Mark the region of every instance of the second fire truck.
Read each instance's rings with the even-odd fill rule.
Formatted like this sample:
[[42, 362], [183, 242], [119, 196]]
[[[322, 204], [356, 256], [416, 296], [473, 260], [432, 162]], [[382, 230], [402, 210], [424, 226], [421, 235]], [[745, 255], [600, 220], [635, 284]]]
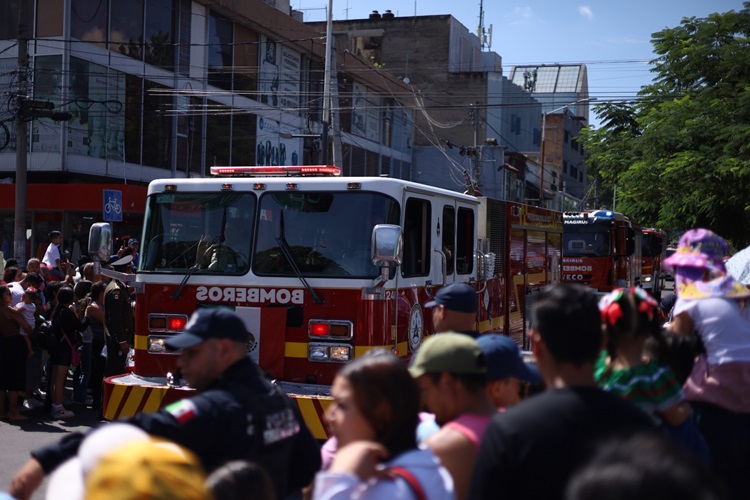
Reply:
[[[477, 197], [393, 178], [377, 177], [341, 177], [339, 168], [327, 166], [288, 167], [212, 167], [213, 178], [156, 180], [149, 184], [139, 268], [135, 275], [124, 276], [136, 290], [134, 372], [105, 379], [104, 416], [110, 419], [156, 409], [189, 393], [175, 372], [175, 354], [165, 350], [165, 339], [181, 330], [197, 307], [230, 306], [245, 322], [253, 336], [247, 347], [251, 358], [295, 400], [313, 434], [322, 439], [327, 435], [322, 416], [330, 401], [330, 385], [341, 365], [376, 347], [385, 347], [407, 360], [434, 331], [431, 313], [424, 306], [443, 285], [464, 281], [475, 287], [479, 306], [475, 323], [479, 332], [503, 332], [525, 344], [527, 325], [527, 307], [536, 291], [560, 278], [563, 230], [561, 213], [513, 202]], [[92, 249], [107, 256], [110, 228], [103, 224], [92, 231]]]
[[643, 289], [647, 291], [656, 298], [660, 298], [663, 287], [664, 279], [664, 274], [662, 266], [662, 262], [666, 258], [667, 240], [667, 235], [663, 230], [652, 228], [643, 228], [642, 249], [642, 272], [641, 285]]
[[642, 236], [641, 227], [632, 219], [620, 213], [607, 210], [597, 210], [585, 212], [565, 212], [563, 216], [564, 231], [563, 254], [563, 282], [577, 283], [590, 287], [604, 294], [618, 287], [640, 286], [642, 270], [641, 264], [642, 247]]

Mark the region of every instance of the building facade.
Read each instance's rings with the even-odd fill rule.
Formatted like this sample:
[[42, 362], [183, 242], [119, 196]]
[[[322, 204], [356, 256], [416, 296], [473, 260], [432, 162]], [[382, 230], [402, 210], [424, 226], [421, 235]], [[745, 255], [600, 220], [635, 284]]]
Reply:
[[544, 188], [554, 194], [558, 208], [564, 206], [562, 198], [568, 196], [580, 200], [585, 197], [587, 186], [587, 171], [585, 163], [585, 156], [582, 146], [576, 139], [582, 129], [588, 125], [590, 101], [586, 65], [570, 65], [514, 66], [510, 72], [509, 79], [541, 103], [541, 111], [545, 125], [544, 138], [544, 162], [540, 158], [542, 137], [540, 133], [534, 135], [535, 149], [529, 150], [529, 156], [544, 166]]
[[[317, 164], [321, 158], [323, 92], [325, 37], [291, 13], [288, 0], [9, 0], [0, 3], [0, 135], [0, 147], [0, 182], [13, 184], [16, 173], [15, 127], [20, 100], [50, 103], [54, 110], [71, 113], [70, 121], [57, 121], [47, 118], [29, 120], [28, 162], [29, 202], [27, 256], [32, 255], [51, 229], [62, 229], [66, 247], [74, 247], [73, 234], [106, 217], [107, 200], [103, 191], [120, 191], [123, 221], [113, 221], [116, 235], [139, 236], [147, 182], [160, 177], [205, 177], [211, 165], [252, 165]], [[339, 162], [346, 174], [385, 174], [406, 177], [410, 176], [413, 124], [412, 109], [400, 103], [404, 83], [388, 75], [375, 75], [364, 60], [340, 50], [336, 54], [339, 70], [336, 77], [349, 92], [341, 95], [339, 108], [332, 110], [336, 145], [340, 144]], [[8, 188], [0, 201], [2, 241], [12, 241], [14, 197]], [[19, 24], [25, 25], [29, 38], [29, 70], [18, 59]], [[83, 193], [83, 204], [60, 199], [34, 185], [50, 185], [63, 192]], [[60, 201], [54, 206], [34, 204], [32, 198], [38, 196]]]
[[[412, 180], [459, 191], [467, 189], [463, 171], [467, 171], [482, 193], [505, 193], [509, 185], [517, 185], [514, 177], [506, 186], [498, 183], [516, 172], [496, 172], [506, 164], [498, 155], [496, 146], [512, 151], [527, 151], [533, 144], [534, 134], [540, 131], [541, 106], [531, 95], [502, 75], [502, 59], [497, 53], [483, 51], [480, 39], [451, 15], [398, 17], [388, 11], [382, 14], [375, 11], [366, 19], [332, 21], [339, 46], [369, 61], [380, 74], [390, 74], [406, 83], [415, 109], [415, 154]], [[321, 31], [325, 23], [308, 23]]]

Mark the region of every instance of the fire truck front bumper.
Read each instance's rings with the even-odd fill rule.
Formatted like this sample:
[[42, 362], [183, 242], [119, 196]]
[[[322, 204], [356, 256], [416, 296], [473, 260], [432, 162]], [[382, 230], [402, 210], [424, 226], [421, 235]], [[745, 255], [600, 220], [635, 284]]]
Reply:
[[195, 391], [191, 388], [178, 386], [168, 386], [164, 377], [144, 377], [128, 373], [105, 378], [103, 396], [103, 417], [108, 420], [131, 417], [142, 412], [155, 412], [160, 408], [171, 403], [190, 396]]
[[314, 437], [319, 440], [326, 440], [329, 436], [328, 429], [324, 419], [325, 412], [332, 401], [330, 394], [330, 386], [324, 385], [308, 384], [274, 381], [274, 383], [286, 393], [297, 405], [304, 420]]
[[[154, 412], [162, 407], [184, 398], [189, 397], [194, 393], [194, 389], [184, 386], [168, 386], [164, 377], [144, 377], [129, 373], [106, 378], [104, 382], [103, 417], [108, 420], [131, 417], [142, 412]], [[331, 403], [330, 386], [274, 381], [296, 404], [306, 424], [315, 438], [321, 440], [327, 439], [329, 435], [324, 416], [326, 410]]]

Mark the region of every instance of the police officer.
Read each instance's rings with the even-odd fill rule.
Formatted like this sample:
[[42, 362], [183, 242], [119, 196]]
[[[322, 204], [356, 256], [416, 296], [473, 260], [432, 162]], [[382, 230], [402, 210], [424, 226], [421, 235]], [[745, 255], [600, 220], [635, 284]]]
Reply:
[[[169, 439], [193, 451], [209, 473], [230, 460], [244, 459], [259, 464], [270, 476], [278, 498], [283, 498], [309, 484], [321, 464], [319, 447], [289, 399], [260, 374], [257, 365], [247, 356], [246, 345], [250, 335], [241, 319], [230, 309], [221, 307], [200, 309], [192, 315], [184, 331], [167, 341], [168, 348], [182, 349], [178, 364], [185, 380], [199, 391], [197, 395], [174, 403], [154, 413], [137, 415], [127, 421], [153, 435]], [[29, 498], [45, 476], [68, 458], [75, 456], [84, 435], [77, 433], [66, 437], [61, 441], [32, 452], [32, 458], [15, 474], [8, 493], [21, 500]]]
[[[104, 311], [105, 317], [104, 326], [107, 354], [106, 358], [105, 377], [121, 374], [126, 372], [127, 358], [130, 348], [134, 341], [134, 320], [129, 291], [124, 283], [116, 279], [112, 279], [105, 289], [104, 298]], [[122, 257], [112, 256], [109, 264], [116, 271], [126, 273], [131, 272], [133, 255], [126, 255]]]
[[424, 308], [433, 308], [432, 314], [435, 333], [453, 331], [466, 334], [477, 339], [480, 333], [476, 330], [477, 312], [477, 294], [473, 287], [467, 283], [454, 283], [441, 288], [435, 295], [433, 300], [425, 304]]

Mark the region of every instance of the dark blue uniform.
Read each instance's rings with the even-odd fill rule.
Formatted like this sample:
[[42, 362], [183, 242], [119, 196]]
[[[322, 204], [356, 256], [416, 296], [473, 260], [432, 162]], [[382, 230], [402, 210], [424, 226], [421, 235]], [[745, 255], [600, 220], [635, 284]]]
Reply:
[[[153, 435], [171, 440], [193, 451], [198, 456], [209, 473], [230, 460], [244, 459], [257, 463], [268, 471], [279, 499], [309, 484], [321, 465], [319, 447], [296, 410], [293, 402], [259, 374], [257, 366], [248, 357], [228, 368], [220, 378], [206, 391], [163, 408], [156, 413], [140, 414], [126, 421]], [[59, 442], [34, 451], [32, 455], [41, 463], [46, 474], [50, 472], [68, 458], [76, 454], [84, 435], [76, 432]]]

